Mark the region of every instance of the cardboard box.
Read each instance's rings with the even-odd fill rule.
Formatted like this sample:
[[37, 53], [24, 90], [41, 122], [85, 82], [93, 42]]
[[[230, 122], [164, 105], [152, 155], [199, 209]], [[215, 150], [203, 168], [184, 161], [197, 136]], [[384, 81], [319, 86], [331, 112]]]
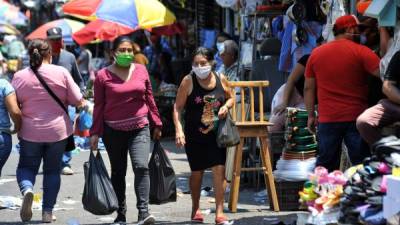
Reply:
[[398, 201], [400, 201], [400, 177], [396, 177], [391, 175], [389, 176], [387, 176], [387, 197], [394, 199]]
[[383, 200], [383, 211], [384, 217], [385, 219], [389, 219], [396, 214], [400, 212], [400, 200], [394, 199], [387, 196], [385, 196]]

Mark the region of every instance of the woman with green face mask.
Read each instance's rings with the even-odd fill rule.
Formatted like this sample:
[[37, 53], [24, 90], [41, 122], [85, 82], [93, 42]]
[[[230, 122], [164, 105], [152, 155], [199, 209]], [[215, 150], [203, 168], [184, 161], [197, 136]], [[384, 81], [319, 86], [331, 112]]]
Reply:
[[102, 137], [109, 156], [111, 167], [111, 180], [119, 202], [118, 215], [114, 223], [126, 223], [126, 210], [125, 179], [127, 167], [127, 158], [129, 153], [135, 176], [134, 186], [137, 199], [138, 217], [138, 224], [155, 224], [155, 218], [149, 213], [148, 204], [150, 185], [148, 166], [148, 160], [150, 152], [150, 123], [154, 128], [153, 139], [160, 139], [162, 125], [158, 110], [155, 104], [152, 92], [149, 76], [145, 66], [133, 63], [134, 57], [134, 52], [133, 43], [128, 36], [121, 36], [114, 41], [113, 46], [113, 51], [114, 63], [111, 65], [99, 71], [94, 83], [94, 100], [93, 125], [90, 131], [91, 137], [91, 149], [97, 150], [98, 138]]

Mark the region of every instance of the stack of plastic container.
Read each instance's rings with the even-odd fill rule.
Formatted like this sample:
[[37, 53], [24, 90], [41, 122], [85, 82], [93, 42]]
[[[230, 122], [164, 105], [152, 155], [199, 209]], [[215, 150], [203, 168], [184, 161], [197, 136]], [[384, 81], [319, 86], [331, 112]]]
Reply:
[[314, 134], [310, 133], [307, 127], [308, 115], [307, 111], [295, 108], [288, 108], [287, 111], [286, 132], [285, 135], [286, 144], [283, 153], [282, 158], [286, 160], [297, 159], [303, 160], [313, 158], [316, 156], [317, 144], [316, 138]]
[[308, 114], [306, 110], [295, 108], [287, 108], [286, 114], [287, 116], [285, 137], [286, 143], [280, 159], [277, 163], [277, 169], [274, 173], [277, 180], [292, 181], [298, 181], [307, 180], [309, 173], [312, 173], [315, 166], [316, 159], [317, 143], [315, 135], [309, 132], [307, 128]]

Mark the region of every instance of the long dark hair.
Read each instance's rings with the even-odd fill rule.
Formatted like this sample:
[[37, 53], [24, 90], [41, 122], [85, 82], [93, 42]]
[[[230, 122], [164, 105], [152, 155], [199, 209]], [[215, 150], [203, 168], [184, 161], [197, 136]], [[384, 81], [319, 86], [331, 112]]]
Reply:
[[51, 48], [49, 44], [46, 40], [40, 39], [35, 39], [31, 41], [30, 41], [28, 45], [28, 51], [30, 58], [30, 67], [33, 71], [37, 71], [40, 66], [42, 65], [43, 59], [51, 55]]

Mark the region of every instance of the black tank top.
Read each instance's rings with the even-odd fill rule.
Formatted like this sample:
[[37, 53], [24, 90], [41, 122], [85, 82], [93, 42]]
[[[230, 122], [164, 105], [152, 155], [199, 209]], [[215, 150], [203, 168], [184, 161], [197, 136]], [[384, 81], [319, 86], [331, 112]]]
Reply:
[[218, 114], [219, 110], [225, 103], [225, 93], [220, 79], [218, 75], [212, 72], [216, 79], [216, 83], [215, 87], [211, 90], [207, 90], [201, 87], [197, 80], [196, 75], [192, 74], [193, 89], [191, 93], [188, 97], [186, 102], [184, 119], [185, 123], [185, 135], [188, 141], [201, 142], [206, 142], [210, 143], [210, 141], [215, 142], [218, 128]]

